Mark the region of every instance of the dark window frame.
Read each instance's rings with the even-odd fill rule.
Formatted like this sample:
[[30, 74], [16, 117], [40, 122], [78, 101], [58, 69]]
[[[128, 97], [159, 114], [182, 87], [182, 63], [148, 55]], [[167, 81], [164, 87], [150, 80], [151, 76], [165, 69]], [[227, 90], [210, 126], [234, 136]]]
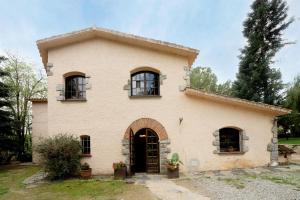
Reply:
[[86, 100], [86, 89], [85, 76], [79, 75], [72, 75], [74, 76], [69, 76], [65, 78], [65, 99], [68, 100]]
[[219, 144], [221, 154], [226, 153], [242, 153], [242, 147], [241, 134], [241, 130], [240, 130], [236, 128], [228, 127], [223, 128], [219, 129], [219, 136], [220, 146]]
[[88, 135], [82, 135], [81, 137], [80, 135], [80, 139], [82, 148], [82, 155], [86, 156], [90, 156], [91, 154], [91, 143], [90, 136]]
[[[142, 96], [149, 97], [153, 97], [160, 96], [160, 82], [159, 78], [160, 78], [158, 73], [151, 71], [139, 71], [132, 74], [131, 75], [131, 92], [130, 96], [135, 97], [144, 97]], [[136, 86], [139, 85], [139, 87]], [[150, 86], [148, 85], [151, 84]]]

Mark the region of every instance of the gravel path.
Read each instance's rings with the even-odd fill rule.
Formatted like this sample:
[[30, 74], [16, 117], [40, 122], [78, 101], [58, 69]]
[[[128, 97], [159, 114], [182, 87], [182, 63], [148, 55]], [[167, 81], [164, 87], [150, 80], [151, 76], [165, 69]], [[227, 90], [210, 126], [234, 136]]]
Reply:
[[198, 174], [190, 174], [184, 179], [174, 181], [179, 185], [186, 187], [196, 192], [207, 195], [213, 199], [219, 200], [220, 199], [225, 200], [229, 199], [244, 200], [252, 199], [250, 200], [270, 200], [268, 199], [277, 200], [300, 200], [300, 166], [292, 166], [290, 167], [266, 168], [244, 169], [229, 171], [222, 171], [206, 172]]

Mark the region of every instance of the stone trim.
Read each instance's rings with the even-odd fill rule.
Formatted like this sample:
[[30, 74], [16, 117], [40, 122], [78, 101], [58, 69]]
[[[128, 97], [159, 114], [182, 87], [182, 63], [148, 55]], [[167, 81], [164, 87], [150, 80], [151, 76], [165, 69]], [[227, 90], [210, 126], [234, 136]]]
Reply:
[[183, 68], [185, 72], [185, 74], [183, 78], [185, 82], [185, 84], [183, 85], [179, 85], [179, 91], [181, 92], [185, 91], [186, 88], [190, 87], [190, 79], [191, 69], [189, 67], [185, 66]]
[[159, 138], [159, 146], [160, 166], [160, 173], [166, 173], [166, 164], [168, 155], [171, 151], [170, 146], [169, 148], [170, 142], [170, 141], [164, 127], [157, 121], [153, 119], [149, 118], [142, 118], [133, 122], [127, 129], [124, 135], [122, 142], [122, 155], [125, 156], [125, 163], [128, 167], [130, 163], [130, 156], [129, 137], [130, 129], [132, 130], [134, 134], [143, 128], [149, 128], [156, 132]]
[[[153, 70], [152, 71], [159, 74], [159, 88], [161, 92], [161, 86], [163, 85], [163, 81], [167, 79], [167, 75], [163, 74], [160, 72], [158, 72], [152, 68], [149, 68], [149, 71], [151, 71], [151, 69], [153, 69]], [[126, 84], [123, 86], [123, 90], [127, 90], [128, 92], [128, 96], [131, 97], [131, 79], [132, 78], [128, 79]], [[140, 70], [135, 71], [134, 69], [134, 73], [138, 72]], [[141, 68], [140, 71], [143, 71], [143, 68]], [[131, 77], [132, 72], [130, 75]], [[148, 69], [147, 67], [146, 69]]]
[[46, 68], [46, 72], [47, 76], [53, 76], [53, 71], [52, 73], [51, 68], [53, 68], [53, 64], [51, 63], [47, 63]]
[[278, 140], [277, 135], [278, 137], [277, 128], [277, 117], [275, 117], [272, 123], [273, 123], [273, 125], [271, 129], [271, 131], [273, 134], [272, 139], [271, 137], [271, 141], [267, 146], [267, 151], [271, 152], [270, 153], [270, 165], [273, 166], [277, 166], [278, 164]]
[[163, 85], [163, 81], [167, 79], [167, 75], [161, 73], [160, 72], [159, 77], [160, 86]]
[[169, 138], [168, 137], [167, 133], [165, 129], [159, 122], [154, 119], [148, 118], [140, 118], [132, 123], [127, 129], [124, 135], [124, 139], [129, 139], [130, 131], [131, 128], [134, 134], [138, 131], [143, 128], [149, 128], [153, 130], [158, 136], [160, 140], [164, 140]]
[[[65, 77], [66, 79], [65, 75], [63, 80], [64, 82], [63, 84], [57, 84], [56, 87], [56, 91], [60, 92], [59, 93], [57, 97], [56, 98], [57, 101], [66, 101], [65, 97]], [[87, 74], [83, 75], [85, 76], [85, 87], [86, 91], [91, 89], [92, 87], [91, 82], [90, 84], [90, 80], [91, 76]], [[82, 99], [85, 101], [86, 101], [86, 99]], [[71, 73], [73, 72], [68, 72]]]
[[[249, 147], [246, 145], [246, 141], [250, 139], [249, 138], [244, 130], [242, 130], [236, 129], [239, 130], [240, 148], [240, 152], [235, 153], [238, 154], [243, 154], [249, 151]], [[217, 130], [213, 132], [214, 139], [212, 143], [212, 145], [216, 147], [216, 148], [213, 152], [214, 154], [218, 154], [222, 155], [227, 154], [227, 153], [228, 152], [221, 152], [220, 149], [220, 142], [219, 131], [220, 129]], [[229, 151], [228, 154], [233, 154], [230, 152]], [[225, 128], [227, 127], [222, 127]]]

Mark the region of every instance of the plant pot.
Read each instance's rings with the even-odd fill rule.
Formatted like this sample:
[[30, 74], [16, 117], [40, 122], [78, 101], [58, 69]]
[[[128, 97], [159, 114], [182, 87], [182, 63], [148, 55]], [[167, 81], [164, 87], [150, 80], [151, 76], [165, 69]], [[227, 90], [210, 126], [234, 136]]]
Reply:
[[169, 179], [178, 178], [179, 178], [179, 166], [176, 167], [176, 168], [172, 166], [168, 166], [167, 169], [167, 176]]
[[126, 165], [125, 167], [121, 167], [121, 168], [114, 169], [114, 179], [125, 179], [126, 177], [127, 169]]
[[81, 169], [80, 174], [82, 178], [86, 179], [91, 178], [92, 173], [92, 169], [90, 168], [85, 170]]

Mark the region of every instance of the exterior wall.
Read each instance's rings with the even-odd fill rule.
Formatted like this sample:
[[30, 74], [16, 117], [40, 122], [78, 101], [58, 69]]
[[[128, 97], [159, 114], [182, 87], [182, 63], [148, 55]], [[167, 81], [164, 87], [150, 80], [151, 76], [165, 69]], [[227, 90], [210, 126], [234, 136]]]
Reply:
[[34, 163], [39, 163], [39, 157], [35, 150], [39, 142], [43, 137], [47, 137], [48, 135], [48, 126], [47, 103], [45, 102], [33, 102], [32, 109], [33, 116], [32, 123], [32, 157]]
[[[76, 135], [91, 135], [91, 157], [84, 159], [91, 165], [94, 174], [107, 173], [112, 173], [112, 162], [125, 161], [126, 157], [122, 153], [122, 140], [127, 129], [131, 123], [140, 118], [149, 118], [154, 119], [161, 123], [167, 132], [170, 142], [168, 146], [172, 152], [178, 152], [183, 162], [182, 171], [191, 170], [202, 170], [225, 169], [236, 167], [245, 167], [265, 165], [270, 161], [270, 154], [267, 150], [267, 144], [271, 141], [272, 116], [270, 115], [228, 105], [186, 96], [183, 92], [179, 92], [179, 86], [186, 84], [184, 78], [185, 74], [184, 67], [189, 64], [186, 58], [178, 56], [136, 47], [101, 39], [95, 39], [55, 49], [49, 50], [48, 61], [53, 64], [53, 76], [48, 76], [48, 131], [49, 135], [68, 133]], [[136, 68], [145, 66], [157, 69], [163, 74], [167, 76], [160, 88], [161, 98], [128, 98], [128, 91], [123, 89], [130, 78], [130, 72]], [[226, 155], [212, 154], [216, 147], [212, 145], [214, 139], [213, 132], [225, 126], [234, 126], [244, 130], [249, 138], [247, 144], [249, 151], [242, 155]], [[78, 71], [88, 74], [91, 87], [87, 92], [87, 102], [65, 101], [57, 101], [56, 97], [60, 95], [55, 86], [64, 82], [63, 75], [71, 71]], [[183, 118], [182, 123], [179, 123], [179, 118]]]

